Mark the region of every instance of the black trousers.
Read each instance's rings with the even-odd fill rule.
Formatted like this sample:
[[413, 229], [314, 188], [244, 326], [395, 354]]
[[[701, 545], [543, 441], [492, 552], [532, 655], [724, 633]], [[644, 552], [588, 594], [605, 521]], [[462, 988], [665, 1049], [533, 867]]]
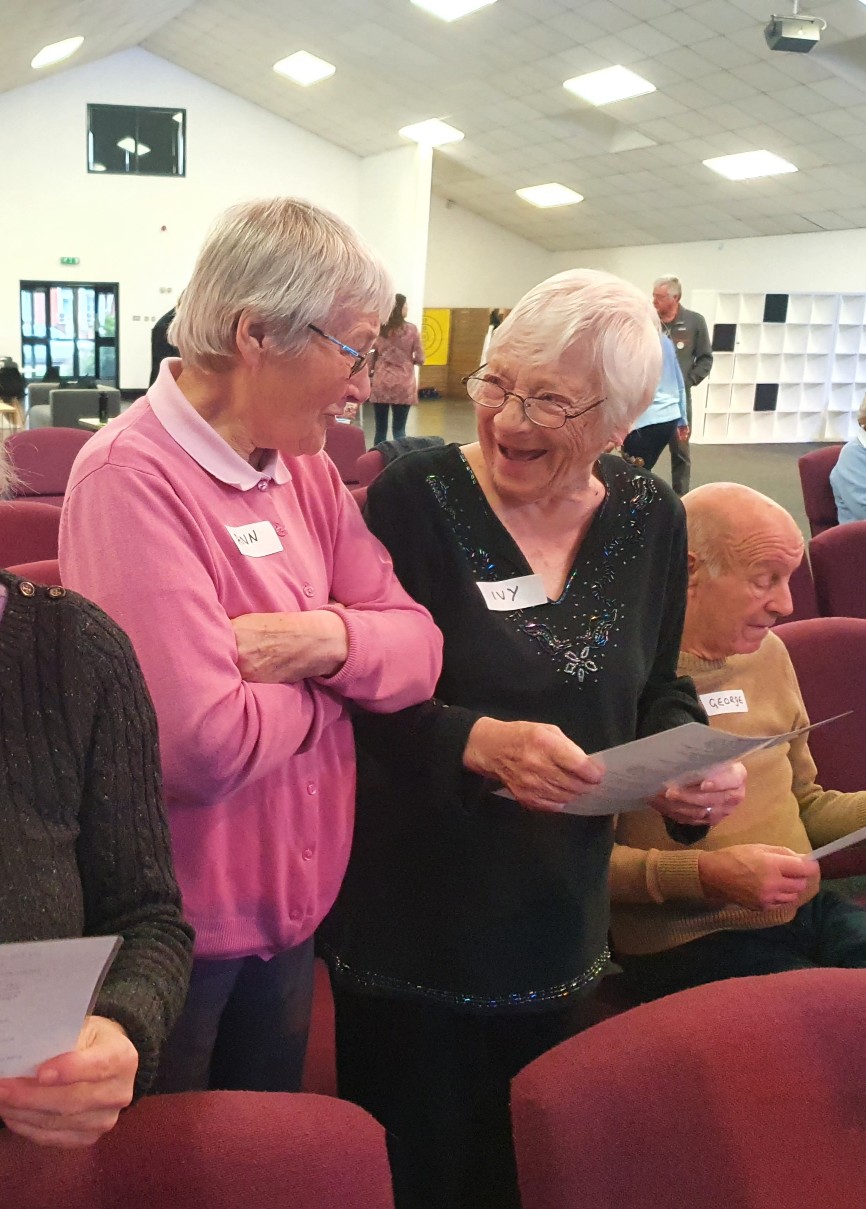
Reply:
[[391, 404], [374, 402], [375, 430], [373, 445], [376, 445], [386, 440], [388, 433], [389, 409], [391, 413], [392, 433], [393, 439], [397, 440], [405, 437], [410, 404]]
[[[675, 430], [668, 441], [671, 458], [671, 480], [672, 486], [677, 495], [682, 496], [688, 492], [690, 488], [691, 461], [689, 440], [681, 441]], [[692, 422], [692, 405], [690, 395], [687, 399], [687, 414], [688, 422], [690, 429]]]
[[717, 932], [657, 954], [634, 956], [617, 953], [616, 960], [622, 965], [630, 985], [642, 1000], [651, 1000], [694, 986], [734, 977], [769, 974], [817, 967], [866, 968], [866, 910], [829, 890], [821, 889], [811, 901], [800, 908], [791, 922], [762, 929]]
[[623, 448], [631, 457], [640, 457], [646, 469], [652, 469], [671, 438], [678, 439], [676, 435], [679, 421], [670, 420], [644, 426], [629, 433], [623, 442]]
[[463, 1012], [427, 1003], [366, 995], [334, 987], [339, 1095], [369, 1110], [387, 1129], [397, 1209], [520, 1209], [509, 1112], [509, 1081], [529, 1062], [590, 1024], [587, 999], [576, 999], [568, 1006], [523, 1013], [484, 1014]]

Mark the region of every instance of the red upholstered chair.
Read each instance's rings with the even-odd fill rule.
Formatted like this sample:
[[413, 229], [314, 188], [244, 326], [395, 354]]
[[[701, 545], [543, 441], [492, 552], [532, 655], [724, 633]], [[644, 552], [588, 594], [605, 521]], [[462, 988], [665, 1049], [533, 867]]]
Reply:
[[11, 566], [7, 569], [22, 578], [42, 585], [61, 585], [58, 559], [47, 559]]
[[35, 498], [43, 502], [62, 503], [73, 463], [82, 446], [90, 439], [92, 433], [72, 428], [40, 428], [12, 434], [7, 440], [5, 446], [19, 481], [15, 491], [16, 498]]
[[798, 466], [803, 494], [805, 509], [813, 537], [827, 529], [839, 525], [835, 500], [829, 480], [829, 476], [838, 459], [842, 445], [833, 445], [809, 452], [798, 459]]
[[61, 510], [52, 504], [28, 500], [0, 501], [0, 566], [7, 567], [27, 562], [57, 558]]
[[325, 451], [335, 464], [343, 482], [350, 486], [355, 486], [359, 483], [356, 467], [359, 457], [365, 453], [366, 443], [363, 430], [353, 424], [335, 423], [326, 428]]
[[374, 448], [359, 457], [356, 466], [358, 481], [361, 486], [368, 486], [382, 471], [386, 463], [384, 457], [380, 451]]
[[791, 576], [789, 583], [793, 606], [793, 611], [786, 621], [797, 621], [817, 617], [819, 614], [812, 573], [807, 556], [805, 552], [800, 564]]
[[221, 1209], [394, 1209], [384, 1130], [360, 1108], [346, 1102], [317, 1096], [234, 1092], [211, 1092], [151, 1097], [124, 1113], [114, 1130], [89, 1149], [69, 1151], [49, 1150], [0, 1130], [0, 1185], [3, 1205], [13, 1209]]
[[[817, 767], [819, 783], [828, 788], [850, 791], [866, 790], [866, 746], [863, 733], [862, 707], [866, 697], [866, 620], [846, 617], [827, 617], [778, 625], [775, 631], [785, 644], [791, 657], [810, 719], [815, 722], [853, 708], [854, 714], [811, 732], [809, 746]], [[866, 845], [859, 844], [825, 858], [822, 864], [823, 877], [848, 877], [866, 873]]]
[[809, 554], [819, 613], [825, 616], [866, 618], [866, 521], [857, 521], [834, 527], [819, 534], [810, 543]]
[[366, 502], [368, 490], [367, 486], [359, 486], [350, 489], [351, 493], [357, 504], [360, 510], [364, 509]]
[[527, 1066], [512, 1083], [512, 1114], [523, 1209], [780, 1209], [811, 1209], [831, 1203], [834, 1209], [862, 1209], [866, 1202], [866, 1048], [862, 1045], [866, 976], [863, 971], [822, 969], [727, 981], [706, 985], [635, 1008], [572, 1038]]
[[337, 1096], [335, 1035], [335, 1011], [329, 974], [325, 962], [317, 957], [314, 963], [314, 987], [309, 1035], [302, 1084], [302, 1091], [329, 1096]]

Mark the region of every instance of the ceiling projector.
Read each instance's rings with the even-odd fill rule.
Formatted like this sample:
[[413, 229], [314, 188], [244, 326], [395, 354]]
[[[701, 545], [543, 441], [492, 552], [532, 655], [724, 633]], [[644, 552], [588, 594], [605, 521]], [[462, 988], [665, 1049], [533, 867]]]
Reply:
[[821, 33], [826, 27], [826, 23], [823, 19], [805, 15], [796, 14], [788, 16], [780, 16], [772, 15], [764, 31], [766, 42], [771, 50], [784, 52], [809, 53], [819, 42]]

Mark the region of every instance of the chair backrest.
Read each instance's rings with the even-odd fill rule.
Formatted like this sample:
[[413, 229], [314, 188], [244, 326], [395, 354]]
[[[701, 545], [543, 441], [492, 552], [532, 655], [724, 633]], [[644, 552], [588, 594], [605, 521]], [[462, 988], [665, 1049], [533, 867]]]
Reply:
[[356, 467], [358, 459], [365, 452], [366, 444], [363, 429], [350, 424], [335, 423], [326, 429], [325, 450], [336, 466], [343, 482], [350, 486], [356, 486], [358, 482]]
[[0, 567], [10, 567], [18, 564], [49, 559], [57, 559], [61, 510], [51, 504], [29, 500], [0, 501]]
[[835, 445], [808, 452], [797, 459], [804, 501], [805, 509], [813, 537], [831, 527], [838, 525], [837, 508], [830, 483], [829, 476], [838, 459], [842, 445]]
[[555, 1209], [584, 1205], [599, 1209], [779, 1209], [811, 1209], [831, 1202], [834, 1209], [861, 1209], [866, 1203], [866, 1095], [866, 1049], [861, 1043], [866, 997], [866, 975], [860, 970], [818, 969], [707, 984], [639, 1007], [607, 1020], [553, 1049], [524, 1069], [512, 1083], [512, 1115], [523, 1209]]
[[790, 578], [789, 585], [793, 607], [792, 613], [785, 621], [795, 621], [818, 617], [819, 613], [812, 574], [807, 555], [805, 551], [801, 562]]
[[98, 417], [100, 396], [105, 394], [108, 399], [108, 415], [111, 419], [119, 414], [121, 398], [119, 389], [111, 387], [104, 388], [75, 388], [57, 389], [51, 392], [49, 398], [51, 409], [52, 427], [77, 428], [79, 420], [84, 417]]
[[368, 486], [382, 471], [386, 463], [384, 456], [379, 450], [374, 448], [363, 454], [357, 460], [356, 469], [359, 485], [363, 487]]
[[47, 559], [10, 566], [6, 569], [22, 578], [38, 584], [53, 586], [61, 584], [58, 559]]
[[84, 430], [65, 428], [41, 428], [9, 435], [5, 445], [18, 479], [15, 491], [17, 498], [28, 497], [58, 496], [63, 498], [73, 463], [79, 451], [92, 434]]
[[819, 534], [810, 541], [809, 554], [819, 613], [824, 616], [866, 617], [866, 521], [856, 521], [829, 529]]
[[147, 1097], [125, 1113], [113, 1130], [90, 1149], [65, 1151], [42, 1148], [13, 1135], [0, 1136], [0, 1186], [8, 1209], [44, 1209], [51, 1205], [71, 1209], [273, 1209], [394, 1209], [384, 1130], [360, 1108], [340, 1100], [320, 1096], [234, 1092], [209, 1092]]
[[55, 382], [29, 382], [27, 386], [27, 409], [33, 406], [46, 405], [49, 403], [49, 398], [51, 391], [56, 390], [59, 385]]

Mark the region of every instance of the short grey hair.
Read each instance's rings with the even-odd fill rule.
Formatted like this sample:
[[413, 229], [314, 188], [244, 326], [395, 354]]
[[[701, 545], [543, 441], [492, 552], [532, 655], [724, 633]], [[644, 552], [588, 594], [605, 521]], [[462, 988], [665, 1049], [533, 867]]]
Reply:
[[613, 426], [631, 428], [633, 422], [649, 405], [661, 378], [662, 360], [659, 319], [650, 301], [640, 288], [607, 272], [575, 268], [552, 276], [527, 292], [491, 336], [490, 355], [506, 352], [535, 367], [565, 362], [578, 353], [587, 358], [606, 401], [606, 413]]
[[392, 310], [394, 292], [390, 277], [379, 259], [344, 220], [310, 203], [289, 196], [250, 201], [234, 205], [220, 216], [205, 240], [168, 332], [186, 365], [212, 370], [221, 368], [234, 354], [238, 318], [248, 310], [266, 325], [278, 349], [287, 353], [301, 352], [311, 338], [307, 324], [324, 325], [336, 310], [344, 308], [376, 313], [381, 323]]
[[666, 287], [672, 295], [678, 298], [682, 298], [682, 285], [680, 280], [674, 275], [665, 275], [656, 279], [653, 285], [653, 290], [662, 287]]
[[8, 499], [14, 496], [20, 480], [7, 450], [4, 442], [0, 442], [0, 499]]
[[858, 414], [858, 423], [860, 427], [866, 429], [866, 394], [860, 404]]

